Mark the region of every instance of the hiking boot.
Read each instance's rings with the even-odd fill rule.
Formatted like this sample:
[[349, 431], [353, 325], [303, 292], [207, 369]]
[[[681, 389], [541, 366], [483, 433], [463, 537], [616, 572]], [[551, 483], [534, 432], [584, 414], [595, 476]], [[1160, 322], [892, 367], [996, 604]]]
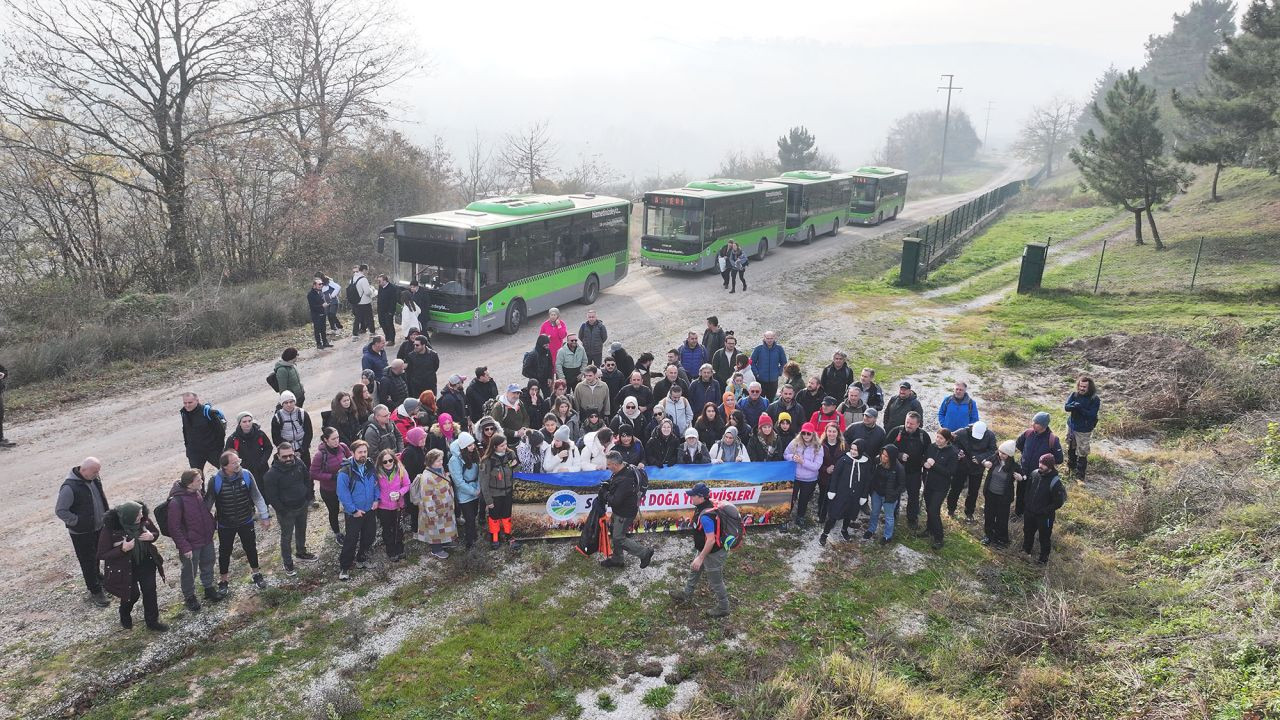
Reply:
[[293, 565], [284, 566], [284, 574], [289, 577], [297, 577], [297, 571]]
[[219, 602], [225, 598], [225, 592], [217, 589], [211, 586], [204, 588], [204, 595], [206, 602], [215, 603]]
[[673, 589], [668, 592], [668, 596], [674, 601], [680, 603], [686, 603], [691, 600], [691, 596], [680, 589]]
[[131, 630], [133, 627], [133, 623], [131, 613], [131, 609], [127, 612], [122, 605], [119, 614], [121, 627], [127, 630]]
[[338, 579], [345, 582], [350, 580], [350, 574], [345, 570], [341, 570], [338, 576]]
[[649, 548], [641, 559], [640, 562], [640, 568], [644, 569], [650, 566], [653, 556], [655, 552], [654, 548]]
[[1078, 461], [1076, 472], [1076, 476], [1079, 481], [1083, 482], [1087, 473], [1088, 459], [1082, 456]]
[[316, 555], [304, 550], [296, 553], [294, 558], [301, 560], [312, 560], [316, 559]]
[[869, 530], [863, 532], [862, 537], [865, 540], [869, 540], [873, 538], [873, 533]]
[[336, 543], [340, 546], [344, 545], [345, 539], [345, 534], [340, 532], [334, 534]]
[[146, 626], [148, 630], [160, 633], [168, 631], [170, 626], [158, 620], [151, 620], [146, 622]]
[[111, 603], [109, 599], [102, 590], [100, 590], [90, 595], [90, 601], [95, 605], [102, 608], [109, 607]]
[[601, 560], [599, 564], [603, 567], [610, 568], [622, 568], [626, 566], [624, 562], [619, 556], [614, 556]]
[[448, 559], [449, 553], [442, 549], [440, 550], [433, 551], [429, 554], [434, 558], [440, 560]]
[[842, 538], [846, 541], [851, 541], [853, 538], [848, 529], [842, 529], [841, 534]]
[[985, 546], [990, 545], [992, 541], [989, 537], [985, 536], [981, 538], [980, 543]]
[[221, 595], [225, 597], [229, 591], [229, 582], [226, 580], [221, 580], [218, 584], [218, 590]]
[[254, 572], [250, 580], [250, 582], [260, 589], [266, 589], [267, 585], [265, 580], [261, 572]]
[[1047, 557], [1040, 557], [1036, 559], [1036, 564], [1041, 565], [1045, 565], [1049, 562]]
[[824, 532], [824, 533], [820, 534], [819, 543], [821, 546], [825, 546], [827, 544], [828, 534]]
[[187, 610], [193, 613], [201, 611], [201, 606], [195, 595], [191, 595], [184, 598], [184, 603]]
[[718, 618], [728, 616], [730, 613], [730, 608], [720, 606], [713, 609], [706, 610], [704, 614], [709, 618]]

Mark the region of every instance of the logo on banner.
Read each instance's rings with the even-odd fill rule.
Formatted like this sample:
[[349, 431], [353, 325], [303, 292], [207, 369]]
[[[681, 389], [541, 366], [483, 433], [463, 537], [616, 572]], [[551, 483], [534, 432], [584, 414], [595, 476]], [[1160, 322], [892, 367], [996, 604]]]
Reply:
[[576, 493], [566, 490], [562, 490], [554, 493], [548, 498], [546, 506], [547, 513], [553, 518], [566, 520], [578, 513], [580, 498]]

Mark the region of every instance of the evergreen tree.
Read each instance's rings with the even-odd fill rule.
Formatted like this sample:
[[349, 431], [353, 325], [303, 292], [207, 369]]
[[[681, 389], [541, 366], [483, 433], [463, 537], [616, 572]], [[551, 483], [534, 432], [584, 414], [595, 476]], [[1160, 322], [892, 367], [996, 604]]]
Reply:
[[1211, 190], [1211, 200], [1219, 201], [1218, 182], [1223, 167], [1242, 163], [1249, 146], [1248, 126], [1238, 120], [1242, 101], [1231, 97], [1223, 85], [1210, 79], [1210, 89], [1189, 95], [1173, 90], [1170, 98], [1184, 120], [1176, 134], [1178, 142], [1174, 155], [1178, 160], [1199, 165], [1214, 165], [1214, 172]]
[[1243, 16], [1240, 35], [1226, 39], [1224, 48], [1210, 57], [1209, 66], [1217, 91], [1206, 100], [1206, 109], [1218, 123], [1230, 128], [1248, 144], [1247, 158], [1265, 166], [1274, 173], [1280, 168], [1280, 3], [1275, 0], [1254, 0]]
[[815, 148], [816, 139], [804, 126], [796, 126], [791, 128], [786, 135], [779, 137], [777, 141], [778, 150], [777, 155], [781, 171], [813, 169], [820, 152]]
[[1140, 81], [1137, 72], [1131, 69], [1119, 79], [1105, 97], [1105, 110], [1095, 103], [1091, 110], [1102, 131], [1101, 137], [1092, 130], [1086, 132], [1077, 149], [1070, 151], [1070, 159], [1081, 171], [1085, 187], [1134, 214], [1136, 244], [1143, 245], [1142, 218], [1146, 213], [1157, 251], [1163, 247], [1152, 211], [1154, 206], [1163, 202], [1190, 182], [1190, 177], [1185, 170], [1169, 161], [1164, 152], [1164, 136], [1158, 126], [1159, 114], [1154, 91]]
[[1075, 125], [1075, 129], [1079, 136], [1083, 137], [1088, 131], [1101, 132], [1102, 128], [1093, 114], [1092, 110], [1093, 106], [1103, 103], [1106, 96], [1120, 78], [1122, 74], [1114, 65], [1110, 65], [1107, 69], [1095, 82], [1090, 94], [1089, 102], [1081, 110]]

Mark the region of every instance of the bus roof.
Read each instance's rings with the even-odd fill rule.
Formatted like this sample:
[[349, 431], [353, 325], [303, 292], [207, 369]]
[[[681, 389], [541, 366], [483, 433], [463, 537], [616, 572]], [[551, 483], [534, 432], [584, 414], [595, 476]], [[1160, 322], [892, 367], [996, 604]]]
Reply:
[[803, 170], [783, 172], [779, 177], [768, 178], [764, 181], [792, 185], [805, 185], [844, 179], [852, 177], [848, 174], [823, 171]]
[[773, 182], [716, 178], [691, 182], [684, 187], [650, 191], [645, 194], [660, 194], [702, 198], [707, 199], [735, 195], [741, 193], [786, 189], [783, 185]]
[[851, 175], [857, 176], [883, 178], [888, 177], [907, 174], [907, 171], [887, 167], [873, 166], [864, 166], [852, 171]]
[[449, 226], [470, 229], [481, 229], [486, 227], [518, 223], [524, 221], [559, 216], [585, 210], [620, 205], [630, 205], [630, 201], [614, 197], [587, 193], [570, 195], [521, 194], [489, 198], [470, 203], [466, 208], [397, 218], [396, 222], [406, 222]]

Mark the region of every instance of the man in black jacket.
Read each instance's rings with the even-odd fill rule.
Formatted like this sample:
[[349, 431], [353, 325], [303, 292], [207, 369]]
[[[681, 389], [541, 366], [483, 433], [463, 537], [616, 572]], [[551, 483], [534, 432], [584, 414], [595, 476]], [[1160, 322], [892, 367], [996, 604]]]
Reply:
[[847, 355], [841, 351], [835, 351], [832, 361], [821, 373], [820, 381], [824, 394], [838, 399], [846, 397], [848, 387], [853, 383], [854, 379], [851, 368], [847, 364]]
[[[883, 425], [888, 430], [905, 424], [907, 415], [912, 412], [923, 417], [923, 408], [912, 388], [911, 383], [906, 380], [900, 383], [898, 395], [889, 400], [883, 411], [884, 419]], [[867, 404], [873, 406], [868, 399]]]
[[857, 443], [863, 455], [878, 463], [880, 451], [886, 442], [887, 432], [877, 424], [878, 412], [874, 407], [867, 407], [862, 411], [862, 421], [848, 426], [844, 435], [846, 443]]
[[189, 468], [200, 470], [203, 478], [204, 466], [207, 463], [215, 469], [219, 468], [219, 459], [224, 447], [226, 431], [225, 417], [221, 411], [215, 409], [209, 404], [200, 402], [198, 395], [192, 391], [182, 395], [183, 406], [180, 412], [185, 450]]
[[386, 274], [380, 274], [378, 278], [377, 305], [379, 323], [383, 331], [383, 335], [388, 343], [394, 345], [395, 341], [395, 318], [400, 292], [398, 286], [392, 284]]
[[947, 498], [948, 510], [952, 518], [956, 518], [959, 495], [967, 488], [964, 507], [966, 523], [973, 523], [977, 500], [981, 489], [981, 483], [985, 470], [983, 463], [995, 456], [998, 445], [994, 432], [988, 430], [986, 423], [980, 420], [968, 427], [959, 429], [954, 435], [954, 442], [962, 457]]
[[861, 371], [859, 381], [856, 383], [862, 388], [862, 400], [870, 407], [876, 408], [879, 412], [884, 409], [884, 400], [883, 393], [880, 387], [874, 382], [875, 370], [865, 366]]
[[899, 461], [903, 463], [906, 479], [908, 500], [906, 510], [908, 525], [914, 529], [918, 523], [923, 466], [931, 443], [927, 433], [921, 428], [921, 415], [913, 411], [908, 413], [904, 424], [887, 431], [887, 442], [895, 445], [899, 451]]
[[479, 420], [484, 414], [484, 404], [490, 400], [498, 397], [498, 387], [496, 381], [490, 376], [487, 366], [476, 366], [475, 375], [465, 391], [465, 398], [468, 417], [474, 422]]
[[623, 551], [628, 552], [640, 558], [640, 568], [648, 568], [655, 550], [647, 547], [628, 537], [629, 528], [634, 524], [640, 506], [639, 485], [636, 468], [624, 461], [620, 452], [611, 449], [606, 455], [606, 466], [611, 475], [598, 496], [598, 501], [606, 498], [612, 513], [610, 530], [615, 552], [600, 563], [604, 566], [621, 568], [625, 566]]
[[425, 336], [419, 335], [414, 338], [413, 349], [406, 361], [406, 380], [408, 388], [408, 397], [418, 398], [425, 390], [431, 390], [434, 395], [437, 391], [437, 373], [440, 367], [440, 359], [438, 354], [427, 344]]
[[86, 457], [80, 465], [71, 469], [59, 490], [55, 510], [57, 517], [63, 521], [69, 533], [85, 584], [94, 604], [100, 607], [108, 607], [110, 603], [103, 590], [100, 564], [97, 557], [97, 545], [105, 513], [110, 507], [103, 490], [100, 478], [101, 463], [96, 457]]
[[1037, 563], [1046, 564], [1049, 558], [1051, 536], [1057, 510], [1066, 503], [1066, 492], [1056, 468], [1057, 458], [1051, 453], [1044, 453], [1039, 459], [1038, 466], [1027, 481], [1024, 515], [1024, 531], [1023, 552], [1030, 556], [1037, 533], [1040, 539], [1040, 551]]
[[[646, 418], [651, 416], [655, 402], [655, 397], [652, 390], [647, 386], [643, 384], [643, 374], [639, 371], [632, 371], [629, 376], [629, 382], [614, 395], [614, 406], [621, 408], [628, 397], [635, 397], [638, 408]], [[661, 397], [656, 402], [661, 405]]]
[[[478, 406], [471, 406], [470, 397], [463, 389], [464, 377], [458, 374], [454, 374], [449, 377], [446, 385], [437, 400], [437, 410], [441, 413], [449, 413], [455, 422], [459, 423], [464, 430], [469, 430], [472, 424], [478, 421], [483, 414], [483, 402]], [[494, 390], [496, 398], [496, 384]]]
[[[306, 550], [307, 518], [310, 504], [314, 497], [314, 490], [307, 465], [301, 461], [291, 444], [286, 442], [277, 445], [275, 459], [263, 478], [261, 490], [265, 500], [275, 511], [280, 530], [280, 551], [285, 574], [292, 577], [297, 575], [292, 559], [310, 560], [317, 557]], [[292, 551], [296, 542], [296, 553]]]

